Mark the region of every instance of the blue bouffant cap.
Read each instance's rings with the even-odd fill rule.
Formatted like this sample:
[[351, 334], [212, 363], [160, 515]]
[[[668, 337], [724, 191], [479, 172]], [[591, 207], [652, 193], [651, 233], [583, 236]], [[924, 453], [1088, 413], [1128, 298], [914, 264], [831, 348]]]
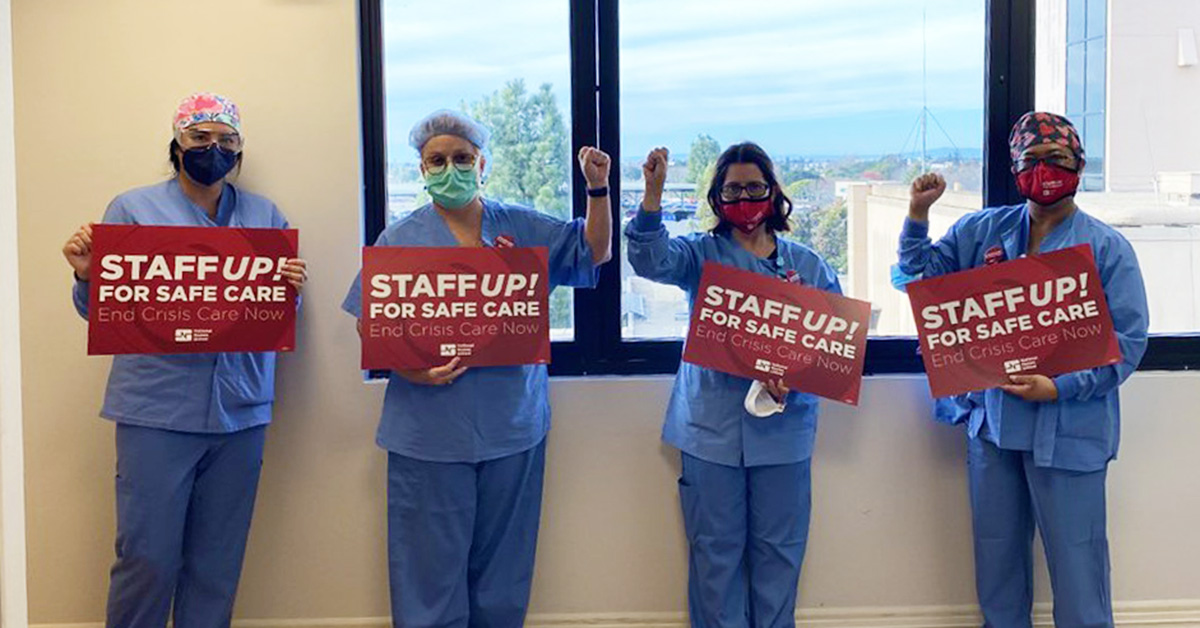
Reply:
[[463, 138], [471, 143], [481, 150], [485, 149], [491, 132], [477, 121], [461, 112], [445, 109], [434, 112], [414, 125], [410, 133], [409, 140], [411, 146], [419, 151], [432, 138], [439, 135], [451, 135]]

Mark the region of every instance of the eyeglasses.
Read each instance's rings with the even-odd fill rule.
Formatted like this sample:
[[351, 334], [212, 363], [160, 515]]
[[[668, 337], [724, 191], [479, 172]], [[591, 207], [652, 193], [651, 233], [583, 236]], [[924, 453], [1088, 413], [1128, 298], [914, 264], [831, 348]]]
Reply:
[[733, 183], [726, 184], [721, 187], [720, 192], [721, 199], [725, 201], [736, 201], [742, 197], [744, 191], [751, 200], [760, 200], [769, 196], [771, 189], [769, 185], [764, 182], [752, 182], [744, 185]]
[[469, 171], [475, 168], [478, 159], [478, 155], [472, 153], [462, 152], [454, 154], [449, 160], [446, 156], [439, 154], [432, 155], [422, 160], [425, 170], [431, 174], [440, 174], [445, 171], [448, 165], [452, 163], [455, 168], [460, 171]]
[[1052, 154], [1044, 157], [1024, 156], [1018, 159], [1014, 164], [1015, 168], [1017, 172], [1023, 172], [1033, 168], [1039, 163], [1045, 163], [1049, 165], [1075, 171], [1076, 165], [1075, 159], [1071, 156]]
[[217, 133], [200, 129], [189, 129], [182, 133], [180, 144], [184, 149], [189, 149], [205, 147], [214, 144], [227, 151], [236, 152], [242, 148], [242, 137], [237, 133]]

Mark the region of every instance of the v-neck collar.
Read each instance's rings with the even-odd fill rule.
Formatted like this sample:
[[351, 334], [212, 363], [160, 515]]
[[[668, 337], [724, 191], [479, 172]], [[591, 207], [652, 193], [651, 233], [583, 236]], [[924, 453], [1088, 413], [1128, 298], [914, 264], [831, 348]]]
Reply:
[[[1016, 228], [1011, 230], [1002, 236], [1002, 243], [1008, 259], [1016, 259], [1027, 254], [1028, 244], [1031, 231], [1031, 214], [1028, 204], [1022, 206], [1020, 221]], [[1080, 214], [1082, 210], [1076, 206], [1070, 215], [1052, 229], [1042, 240], [1034, 254], [1054, 251], [1074, 243], [1070, 237], [1074, 232]]]
[[[492, 209], [488, 200], [481, 198], [482, 210], [481, 215], [480, 238], [481, 246], [488, 247], [492, 246], [495, 241], [495, 222]], [[443, 242], [442, 246], [453, 247], [463, 247], [462, 243], [458, 240], [445, 218], [432, 203], [428, 206], [433, 219], [440, 228]]]
[[173, 195], [192, 209], [199, 224], [209, 226], [231, 226], [234, 211], [236, 204], [236, 192], [234, 186], [228, 183], [223, 183], [223, 188], [219, 199], [215, 218], [209, 216], [206, 210], [195, 202], [183, 191], [177, 177], [168, 181], [168, 185]]

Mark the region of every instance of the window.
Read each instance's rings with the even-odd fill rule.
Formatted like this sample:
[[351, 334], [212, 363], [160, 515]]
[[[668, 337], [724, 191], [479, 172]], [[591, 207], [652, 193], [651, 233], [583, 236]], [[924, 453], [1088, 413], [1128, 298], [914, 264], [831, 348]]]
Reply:
[[[672, 150], [663, 217], [672, 236], [710, 229], [717, 220], [704, 199], [715, 161], [724, 147], [744, 139], [760, 143], [776, 163], [777, 176], [794, 204], [791, 232], [784, 235], [816, 250], [838, 272], [845, 294], [873, 302], [873, 335], [915, 335], [908, 299], [890, 285], [890, 268], [907, 203], [908, 185], [925, 170], [942, 171], [954, 191], [954, 201], [978, 210], [982, 202], [985, 3], [981, 0], [848, 0], [834, 4], [780, 0], [755, 2], [753, 11], [730, 11], [728, 2], [686, 0], [620, 0], [621, 224], [634, 217], [642, 194], [641, 163], [649, 149], [661, 145]], [[638, 277], [626, 261], [621, 267], [623, 340], [679, 338], [686, 334], [690, 314], [683, 291]]]
[[[411, 126], [437, 108], [463, 109], [493, 131], [486, 154], [485, 197], [522, 205], [568, 220], [571, 216], [571, 170], [576, 163], [571, 154], [569, 4], [539, 0], [461, 0], [454, 5], [454, 20], [448, 20], [445, 6], [438, 3], [389, 0], [380, 3], [383, 44], [386, 169], [386, 224], [390, 224], [429, 202], [419, 171], [419, 156], [407, 141]], [[552, 294], [550, 311], [551, 337], [555, 340], [572, 340], [574, 329], [572, 289], [563, 287]]]
[[1088, 154], [1087, 162], [1081, 182], [1081, 189], [1085, 191], [1103, 191], [1105, 187], [1104, 166], [1105, 144], [1105, 118], [1107, 87], [1106, 78], [1107, 6], [1108, 0], [1070, 0], [1066, 4], [1066, 26], [1065, 43], [1067, 54], [1065, 95], [1066, 99], [1065, 115], [1077, 124]]
[[[1135, 0], [859, 0], [838, 3], [780, 0], [735, 7], [718, 0], [464, 0], [451, 21], [431, 4], [400, 0], [361, 0], [365, 230], [368, 243], [387, 224], [425, 201], [406, 134], [416, 119], [440, 107], [465, 109], [496, 128], [485, 196], [524, 204], [562, 217], [583, 215], [586, 201], [572, 155], [583, 145], [598, 145], [617, 160], [611, 178], [617, 246], [596, 290], [555, 291], [553, 373], [672, 373], [677, 367], [688, 315], [681, 291], [637, 278], [624, 260], [620, 230], [636, 211], [642, 192], [640, 165], [649, 149], [663, 144], [673, 152], [665, 204], [667, 229], [677, 234], [705, 228], [713, 221], [702, 199], [713, 162], [723, 147], [741, 140], [756, 140], [772, 155], [795, 206], [792, 237], [815, 248], [838, 270], [846, 294], [873, 302], [867, 372], [920, 372], [908, 299], [890, 286], [889, 272], [907, 202], [907, 185], [922, 169], [943, 172], [952, 186], [932, 217], [934, 233], [968, 211], [1018, 200], [1008, 163], [1007, 136], [1013, 120], [1032, 107], [1077, 111], [1089, 154], [1088, 185], [1113, 190], [1132, 177], [1189, 199], [1200, 199], [1200, 177], [1170, 176], [1170, 171], [1200, 172], [1189, 159], [1200, 136], [1194, 122], [1170, 119], [1188, 130], [1148, 168], [1148, 156], [1135, 167], [1105, 159], [1108, 148], [1133, 142], [1106, 116], [1141, 95], [1147, 76], [1123, 88], [1114, 51], [1123, 39], [1106, 31], [1121, 11], [1134, 11]], [[1188, 338], [1157, 338], [1143, 365], [1160, 368], [1188, 367], [1192, 360]], [[1178, 103], [1196, 102], [1194, 76], [1163, 79]], [[1166, 324], [1158, 312], [1173, 305], [1165, 301], [1152, 312], [1157, 331], [1198, 329], [1191, 319]], [[1182, 14], [1187, 0], [1173, 0], [1162, 23], [1190, 25]], [[1187, 306], [1200, 318], [1200, 291]], [[1174, 58], [1158, 48], [1138, 57]], [[1181, 234], [1150, 230], [1143, 233], [1169, 239]], [[1168, 294], [1155, 286], [1147, 271], [1153, 299]], [[1052, 92], [1055, 107], [1041, 107]], [[1145, 116], [1123, 114], [1146, 125]]]

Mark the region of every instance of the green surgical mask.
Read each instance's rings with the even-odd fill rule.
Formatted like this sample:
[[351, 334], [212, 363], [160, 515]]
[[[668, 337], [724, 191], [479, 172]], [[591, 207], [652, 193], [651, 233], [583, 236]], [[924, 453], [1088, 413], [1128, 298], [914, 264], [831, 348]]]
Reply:
[[445, 168], [442, 172], [435, 174], [425, 172], [424, 179], [426, 188], [434, 202], [447, 209], [458, 209], [468, 205], [478, 194], [480, 188], [476, 169], [462, 170], [451, 166]]

